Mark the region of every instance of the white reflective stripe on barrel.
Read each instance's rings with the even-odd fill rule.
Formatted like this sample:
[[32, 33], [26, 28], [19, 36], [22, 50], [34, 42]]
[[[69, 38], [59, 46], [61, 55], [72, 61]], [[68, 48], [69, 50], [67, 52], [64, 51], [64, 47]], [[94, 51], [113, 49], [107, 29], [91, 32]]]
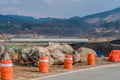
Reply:
[[48, 60], [39, 60], [39, 62], [48, 62]]
[[14, 65], [10, 64], [0, 64], [1, 67], [12, 67]]
[[65, 58], [65, 60], [73, 60], [73, 58]]

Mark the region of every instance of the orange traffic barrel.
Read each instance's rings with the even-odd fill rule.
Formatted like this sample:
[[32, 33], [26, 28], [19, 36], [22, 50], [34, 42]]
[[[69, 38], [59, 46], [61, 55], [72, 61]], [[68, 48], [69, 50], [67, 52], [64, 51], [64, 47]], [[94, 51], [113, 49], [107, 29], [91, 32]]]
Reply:
[[95, 63], [95, 55], [92, 53], [88, 53], [88, 59], [87, 57], [88, 65], [94, 65]]
[[119, 50], [113, 50], [110, 52], [109, 59], [107, 60], [114, 62], [118, 62], [119, 60]]
[[12, 60], [2, 60], [1, 63], [1, 76], [2, 80], [12, 80], [13, 71]]
[[113, 53], [114, 55], [114, 50], [111, 50], [110, 55], [109, 53], [108, 61], [112, 61]]
[[120, 49], [119, 51], [119, 55], [118, 53], [119, 59], [119, 63], [120, 61]]
[[68, 54], [66, 56], [65, 54], [64, 64], [64, 68], [71, 69], [72, 67], [73, 62], [73, 58], [72, 55]]
[[118, 49], [116, 53], [115, 51], [115, 62], [119, 62], [119, 53]]
[[49, 72], [49, 66], [48, 61], [48, 57], [44, 56], [43, 56], [39, 58], [39, 72], [43, 72], [44, 73]]

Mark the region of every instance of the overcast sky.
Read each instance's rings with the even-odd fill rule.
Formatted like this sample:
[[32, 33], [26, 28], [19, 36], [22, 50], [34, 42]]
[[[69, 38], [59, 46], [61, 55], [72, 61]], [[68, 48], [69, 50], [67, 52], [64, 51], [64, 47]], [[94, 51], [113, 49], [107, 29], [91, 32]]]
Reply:
[[31, 16], [39, 18], [44, 17], [50, 17], [63, 18], [67, 18], [75, 16], [80, 16], [80, 17], [91, 14], [101, 12], [112, 9], [119, 7], [120, 7], [120, 0], [0, 0], [0, 14], [13, 14], [20, 15]]

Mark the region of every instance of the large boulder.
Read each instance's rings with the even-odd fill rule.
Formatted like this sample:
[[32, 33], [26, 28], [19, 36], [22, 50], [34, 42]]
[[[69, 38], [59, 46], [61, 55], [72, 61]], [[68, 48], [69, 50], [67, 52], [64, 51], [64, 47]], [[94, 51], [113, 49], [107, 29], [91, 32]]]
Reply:
[[4, 52], [6, 49], [5, 45], [1, 44], [0, 45], [0, 54]]
[[72, 47], [66, 43], [62, 43], [61, 46], [62, 44], [62, 49], [61, 50], [66, 53], [73, 53], [74, 49]]
[[38, 59], [40, 55], [39, 54], [39, 50], [37, 48], [33, 47], [28, 47], [30, 48], [26, 48], [20, 51], [22, 52], [19, 54], [19, 58], [20, 62], [26, 65], [28, 65], [37, 66], [38, 64]]
[[46, 48], [51, 52], [56, 51], [54, 50], [61, 49], [59, 50], [63, 49], [63, 46], [59, 43], [51, 43], [53, 42], [49, 43], [49, 44]]
[[11, 60], [8, 53], [5, 51], [4, 52], [0, 54], [0, 60]]
[[10, 57], [8, 51], [7, 53], [7, 48], [4, 44], [0, 44], [0, 60], [10, 60]]
[[93, 50], [89, 48], [81, 47], [79, 48], [78, 48], [77, 52], [76, 50], [74, 55], [73, 56], [74, 58], [74, 62], [86, 62], [87, 61], [87, 57], [88, 53], [92, 53], [96, 55], [96, 52]]
[[73, 55], [73, 62], [76, 63], [81, 61], [80, 55], [76, 50], [75, 53]]
[[54, 64], [63, 64], [64, 62], [65, 54], [69, 54], [73, 52], [74, 51], [72, 47], [66, 43], [48, 43], [50, 44], [46, 47], [37, 47], [35, 48], [39, 49], [39, 55], [42, 56], [48, 56], [49, 58], [49, 62], [51, 65]]
[[8, 49], [7, 51], [10, 57], [10, 59], [14, 60], [18, 60], [20, 58], [18, 56], [19, 52], [14, 50], [15, 49]]
[[30, 47], [28, 48], [22, 49], [21, 51], [22, 53], [26, 53], [29, 54], [29, 53], [32, 48]]
[[71, 46], [66, 43], [49, 43], [49, 46], [45, 47], [51, 52], [55, 52], [54, 51], [59, 49], [60, 50], [65, 53], [72, 53], [74, 50]]
[[63, 64], [64, 62], [65, 54], [60, 50], [58, 49], [54, 51], [50, 53], [50, 54], [54, 60], [54, 64], [58, 65], [59, 64]]
[[49, 51], [46, 47], [36, 47], [39, 51], [39, 56], [47, 56], [49, 59], [49, 64], [52, 65], [54, 64], [54, 59], [52, 59], [52, 58]]
[[[23, 62], [34, 62], [31, 64], [35, 66], [38, 66], [38, 62], [39, 60], [38, 60], [40, 56], [47, 56], [49, 58], [49, 63], [51, 65], [54, 64], [54, 60], [51, 57], [48, 49], [44, 47], [31, 47], [31, 48], [27, 48], [22, 50], [21, 52], [23, 53], [21, 53], [20, 59], [23, 60]], [[38, 61], [37, 60], [38, 60]]]
[[46, 56], [50, 57], [50, 54], [48, 49], [44, 47], [34, 47], [38, 49], [40, 57], [41, 56]]

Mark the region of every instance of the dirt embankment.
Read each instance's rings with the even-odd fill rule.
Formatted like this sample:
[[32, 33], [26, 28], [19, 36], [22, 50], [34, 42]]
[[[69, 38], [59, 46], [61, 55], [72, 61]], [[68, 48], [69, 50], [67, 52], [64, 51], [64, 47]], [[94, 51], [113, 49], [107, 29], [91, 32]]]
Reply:
[[96, 64], [92, 66], [87, 64], [87, 62], [82, 63], [78, 63], [74, 64], [72, 69], [66, 69], [65, 70], [64, 65], [53, 65], [49, 67], [49, 72], [47, 73], [41, 73], [38, 71], [38, 67], [34, 67], [22, 66], [14, 66], [14, 70], [13, 79], [11, 80], [29, 80], [35, 78], [41, 77], [45, 76], [52, 75], [56, 74], [61, 73], [72, 71], [83, 69], [94, 67], [99, 66], [110, 64], [114, 63], [113, 62], [109, 62], [107, 61], [107, 57], [104, 57], [100, 58], [96, 57], [95, 63]]

